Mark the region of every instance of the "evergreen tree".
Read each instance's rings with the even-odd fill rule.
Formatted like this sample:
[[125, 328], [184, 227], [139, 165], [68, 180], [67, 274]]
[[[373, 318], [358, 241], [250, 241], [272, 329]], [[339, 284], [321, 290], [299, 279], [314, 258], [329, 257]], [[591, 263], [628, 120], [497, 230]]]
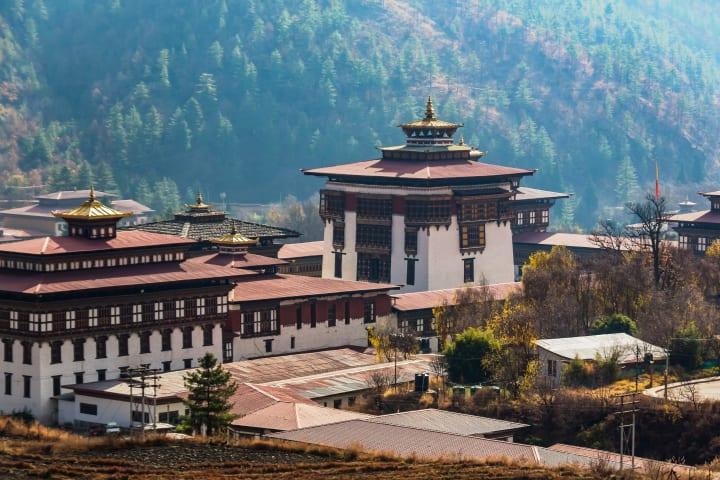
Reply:
[[133, 195], [135, 200], [147, 206], [152, 205], [153, 195], [149, 185], [145, 178], [141, 178], [136, 182], [135, 190]]
[[87, 161], [81, 161], [76, 174], [75, 180], [73, 183], [73, 187], [79, 190], [88, 189], [92, 186], [93, 182], [93, 173], [92, 169], [90, 165]]
[[625, 155], [619, 166], [616, 177], [616, 196], [620, 205], [624, 205], [629, 202], [637, 199], [639, 188], [636, 170], [635, 169], [629, 156]]
[[170, 87], [169, 72], [169, 53], [168, 49], [162, 49], [159, 54], [158, 61], [158, 65], [160, 84], [165, 87]]
[[230, 413], [232, 406], [229, 402], [230, 397], [235, 393], [238, 385], [232, 378], [230, 373], [224, 369], [212, 353], [207, 352], [199, 361], [199, 367], [195, 370], [184, 375], [185, 386], [188, 390], [188, 397], [185, 403], [189, 411], [189, 415], [186, 421], [193, 431], [209, 435], [217, 434], [236, 417]]
[[119, 192], [118, 186], [116, 182], [110, 165], [107, 162], [103, 161], [97, 165], [95, 177], [95, 185], [97, 189], [110, 193], [118, 194]]

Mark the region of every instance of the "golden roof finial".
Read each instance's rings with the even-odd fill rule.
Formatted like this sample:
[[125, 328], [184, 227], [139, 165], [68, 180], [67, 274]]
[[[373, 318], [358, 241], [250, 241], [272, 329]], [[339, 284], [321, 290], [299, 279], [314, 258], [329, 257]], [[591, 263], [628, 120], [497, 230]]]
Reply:
[[200, 206], [204, 205], [204, 200], [201, 192], [199, 191], [198, 190], [196, 197], [196, 205]]
[[462, 134], [459, 141], [459, 145], [465, 145], [464, 138], [464, 137]]
[[432, 101], [431, 96], [428, 96], [426, 107], [425, 119], [428, 120], [436, 120], [436, 117]]
[[127, 212], [119, 211], [111, 207], [104, 205], [101, 201], [97, 200], [93, 184], [91, 185], [88, 195], [88, 199], [79, 206], [73, 209], [65, 211], [54, 211], [50, 212], [56, 217], [68, 220], [109, 220], [114, 219], [116, 220], [133, 215], [133, 212]]

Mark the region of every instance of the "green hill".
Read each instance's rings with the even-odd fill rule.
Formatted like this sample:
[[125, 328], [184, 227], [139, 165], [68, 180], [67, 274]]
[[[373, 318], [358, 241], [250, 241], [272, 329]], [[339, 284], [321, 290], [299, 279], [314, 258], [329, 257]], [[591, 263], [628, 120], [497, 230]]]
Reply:
[[489, 152], [488, 162], [540, 168], [530, 185], [575, 192], [561, 213], [564, 226], [592, 225], [604, 206], [620, 205], [651, 187], [658, 161], [666, 192], [694, 191], [713, 172], [720, 157], [720, 86], [720, 19], [711, 0], [663, 1], [472, 0], [439, 2], [430, 0], [189, 0], [165, 2], [134, 0], [10, 0], [0, 3], [0, 165], [6, 197], [16, 196], [16, 186], [46, 184], [51, 188], [84, 187], [92, 175], [99, 188], [120, 190], [160, 209], [174, 208], [188, 190], [200, 188], [215, 200], [224, 191], [229, 202], [276, 201], [289, 192], [303, 197], [315, 191], [319, 184], [297, 173], [301, 167], [365, 159], [376, 155], [374, 146], [402, 142], [396, 123], [419, 116], [425, 96], [432, 92], [442, 116], [465, 123], [465, 141]]

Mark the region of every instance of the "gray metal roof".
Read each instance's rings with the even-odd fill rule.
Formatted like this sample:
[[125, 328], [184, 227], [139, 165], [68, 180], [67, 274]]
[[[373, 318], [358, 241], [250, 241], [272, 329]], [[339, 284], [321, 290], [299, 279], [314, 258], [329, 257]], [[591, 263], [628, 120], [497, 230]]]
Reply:
[[371, 452], [386, 452], [402, 458], [416, 457], [425, 459], [452, 458], [474, 460], [503, 457], [513, 460], [553, 466], [572, 464], [589, 466], [594, 460], [583, 456], [551, 451], [545, 448], [522, 444], [395, 425], [389, 425], [375, 422], [370, 419], [357, 419], [348, 421], [272, 434], [269, 437], [342, 449], [355, 448]]
[[655, 360], [665, 359], [666, 354], [663, 348], [648, 343], [624, 333], [608, 334], [548, 339], [540, 339], [535, 342], [537, 346], [547, 351], [571, 360], [577, 357], [582, 360], [594, 360], [598, 355], [604, 357], [616, 351], [619, 353], [619, 363], [636, 363], [638, 355], [641, 362], [646, 353], [652, 353]]
[[422, 429], [462, 435], [486, 435], [496, 433], [512, 431], [529, 427], [525, 424], [484, 417], [436, 409], [423, 409], [373, 417], [367, 420], [377, 423], [418, 428]]

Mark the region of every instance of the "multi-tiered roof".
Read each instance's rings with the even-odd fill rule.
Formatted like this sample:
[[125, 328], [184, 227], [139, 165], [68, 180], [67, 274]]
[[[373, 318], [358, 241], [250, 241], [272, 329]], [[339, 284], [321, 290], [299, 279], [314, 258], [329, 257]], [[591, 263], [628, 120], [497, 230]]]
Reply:
[[129, 230], [140, 230], [149, 232], [173, 235], [206, 242], [231, 234], [233, 231], [251, 239], [257, 239], [260, 244], [265, 245], [272, 244], [273, 240], [278, 239], [295, 238], [301, 236], [298, 232], [288, 229], [244, 221], [228, 217], [225, 212], [214, 210], [211, 205], [205, 203], [202, 195], [198, 193], [195, 204], [187, 205], [184, 211], [174, 214], [174, 219], [126, 227]]
[[483, 163], [477, 161], [484, 153], [466, 144], [462, 139], [456, 144], [453, 139], [455, 132], [464, 125], [437, 119], [432, 101], [429, 96], [424, 117], [415, 121], [399, 125], [407, 137], [404, 145], [379, 148], [383, 158], [371, 160], [303, 170], [308, 175], [328, 177], [333, 180], [346, 182], [419, 186], [457, 185], [481, 183], [503, 179], [523, 177], [535, 173], [530, 170]]

